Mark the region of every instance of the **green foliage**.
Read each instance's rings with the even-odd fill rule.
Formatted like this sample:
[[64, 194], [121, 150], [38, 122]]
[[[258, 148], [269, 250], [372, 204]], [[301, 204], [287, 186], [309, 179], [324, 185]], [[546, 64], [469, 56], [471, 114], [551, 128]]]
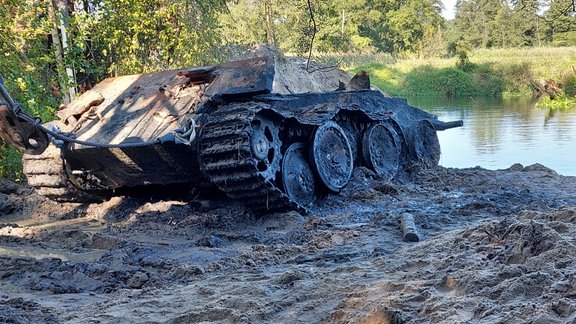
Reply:
[[563, 88], [564, 92], [567, 96], [576, 97], [576, 71], [571, 71], [570, 73], [565, 75], [562, 79], [561, 85]]
[[4, 142], [0, 140], [0, 177], [10, 179], [10, 180], [19, 182], [24, 180], [22, 172], [21, 158], [22, 156], [18, 151], [11, 147], [5, 144]]
[[398, 69], [390, 65], [374, 64], [357, 66], [350, 71], [354, 73], [363, 70], [369, 72], [371, 79], [371, 83], [390, 95], [397, 96], [438, 96], [457, 97], [480, 96], [497, 96], [501, 94], [504, 88], [503, 83], [499, 75], [488, 66], [484, 65], [479, 66], [472, 72], [466, 72], [456, 67], [451, 67], [437, 68], [430, 65], [425, 65], [416, 67], [405, 73]]
[[158, 0], [134, 0], [112, 1], [93, 1], [93, 5], [73, 13], [72, 22], [74, 52], [70, 59], [74, 61], [74, 65], [80, 67], [80, 71], [91, 75], [93, 79], [99, 80], [109, 75], [119, 75], [155, 71], [163, 69], [173, 69], [213, 62], [218, 58], [219, 37], [215, 31], [217, 27], [216, 15], [224, 9], [223, 5], [220, 1]]
[[500, 69], [505, 88], [508, 94], [516, 95], [521, 94], [526, 94], [531, 93], [531, 88], [535, 83], [530, 64], [525, 62], [518, 64], [512, 64], [500, 65]]
[[576, 44], [576, 31], [569, 31], [565, 32], [555, 33], [553, 39], [550, 43], [550, 45], [559, 47], [570, 46], [575, 46]]
[[[26, 111], [46, 121], [52, 120], [54, 110], [57, 105], [58, 99], [54, 96], [52, 88], [57, 88], [57, 77], [51, 68], [54, 60], [52, 51], [46, 45], [46, 37], [49, 27], [44, 19], [46, 13], [46, 9], [42, 2], [27, 0], [25, 1], [8, 1], [0, 2], [0, 48], [4, 50], [0, 51], [0, 74], [5, 78], [5, 85], [15, 99], [20, 102]], [[21, 168], [21, 154], [13, 148], [0, 141], [0, 176], [18, 181], [23, 180]]]
[[470, 62], [468, 55], [465, 50], [460, 50], [457, 54], [458, 62], [457, 60], [456, 67], [458, 68], [462, 70], [462, 71], [469, 72], [475, 69], [476, 65]]
[[[319, 52], [379, 50], [387, 52], [416, 51], [430, 53], [442, 47], [442, 35], [440, 28], [444, 22], [440, 14], [441, 0], [408, 0], [403, 2], [383, 0], [362, 0], [328, 1], [310, 0], [317, 28], [312, 49]], [[308, 8], [307, 1], [293, 0], [240, 0], [228, 2], [229, 13], [219, 16], [220, 30], [227, 44], [242, 44], [269, 41], [267, 29], [268, 21], [274, 21], [272, 28], [276, 45], [286, 52], [301, 54], [307, 53], [315, 31]], [[266, 11], [266, 2], [273, 10]]]
[[353, 67], [349, 72], [355, 74], [360, 71], [364, 71], [369, 72], [371, 84], [382, 90], [386, 93], [393, 96], [402, 96], [403, 93], [400, 87], [400, 83], [403, 77], [403, 74], [391, 64], [371, 63], [373, 64], [365, 64]]
[[474, 79], [473, 82], [476, 91], [475, 94], [477, 96], [489, 96], [496, 97], [501, 95], [506, 89], [506, 87], [502, 72], [495, 70], [491, 64], [479, 64], [472, 70]]
[[48, 28], [41, 17], [46, 14], [46, 10], [39, 2], [27, 0], [29, 1], [0, 3], [0, 48], [4, 49], [0, 55], [0, 72], [5, 80], [5, 85], [10, 91], [14, 99], [22, 103], [25, 110], [45, 120], [53, 120], [53, 113], [57, 100], [49, 88], [56, 85], [56, 76], [50, 68], [53, 61], [52, 52], [45, 45]]
[[403, 93], [419, 96], [439, 96], [456, 97], [471, 96], [475, 94], [475, 88], [473, 82], [474, 79], [472, 75], [458, 68], [452, 67], [438, 69], [428, 65], [419, 67], [406, 74], [403, 83]]
[[569, 110], [576, 109], [576, 98], [572, 97], [564, 96], [557, 96], [553, 99], [547, 96], [545, 96], [538, 101], [536, 105], [539, 108], [552, 110], [552, 111], [556, 110], [565, 111]]
[[474, 48], [489, 48], [496, 47], [503, 48], [529, 46], [542, 46], [542, 44], [549, 43], [558, 46], [568, 46], [575, 45], [573, 37], [565, 33], [576, 31], [576, 16], [572, 0], [552, 0], [548, 1], [536, 0], [513, 0], [509, 1], [493, 0], [467, 0], [457, 2], [455, 23], [455, 34], [452, 40], [468, 45]]
[[[467, 61], [463, 56], [459, 59], [428, 59], [410, 58], [397, 61], [391, 60], [381, 64], [370, 64], [379, 60], [360, 61], [356, 66], [351, 67], [350, 71], [354, 73], [360, 70], [367, 70], [370, 74], [372, 83], [391, 95], [399, 96], [430, 95], [442, 96], [446, 95], [501, 96], [531, 96], [533, 87], [539, 87], [542, 80], [555, 79], [568, 97], [576, 96], [576, 73], [574, 69], [574, 63], [576, 59], [576, 48], [551, 48], [542, 48], [474, 50], [466, 54]], [[445, 80], [445, 75], [459, 79], [460, 88], [456, 87], [453, 80]], [[447, 72], [456, 68], [465, 74], [454, 72]], [[470, 79], [473, 87], [470, 91]], [[462, 65], [462, 60], [468, 63]], [[462, 70], [463, 65], [468, 66]]]
[[[0, 2], [0, 72], [5, 78], [6, 86], [14, 97], [29, 113], [47, 121], [54, 119], [54, 112], [59, 103], [63, 92], [62, 71], [58, 69], [54, 45], [61, 39], [51, 39], [52, 28], [64, 21], [68, 39], [68, 49], [64, 54], [64, 65], [73, 69], [79, 84], [90, 85], [110, 75], [136, 73], [196, 65], [213, 62], [220, 58], [220, 39], [215, 31], [217, 27], [216, 16], [226, 8], [221, 0], [87, 0], [72, 6], [72, 0], [60, 2], [69, 4], [67, 8], [69, 19], [61, 19], [58, 12], [55, 22], [49, 13], [53, 1], [27, 0], [20, 1], [7, 0]], [[2, 143], [0, 149], [0, 176], [16, 180], [21, 179], [20, 153]]]
[[424, 96], [466, 97], [473, 96], [500, 96], [505, 89], [505, 84], [499, 71], [495, 70], [491, 64], [475, 64], [469, 63], [466, 70], [459, 68], [459, 60], [455, 66], [442, 66], [428, 64], [409, 67], [406, 61], [401, 61], [395, 64], [366, 64], [352, 68], [350, 72], [355, 73], [361, 70], [367, 71], [370, 75], [372, 84], [378, 87], [390, 95], [407, 97]]

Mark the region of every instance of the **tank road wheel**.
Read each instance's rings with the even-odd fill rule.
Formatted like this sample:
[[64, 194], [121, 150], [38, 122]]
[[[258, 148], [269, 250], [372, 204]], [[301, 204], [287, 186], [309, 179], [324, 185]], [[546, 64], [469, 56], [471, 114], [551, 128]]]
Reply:
[[432, 123], [427, 120], [421, 120], [411, 125], [409, 141], [410, 143], [409, 148], [414, 159], [427, 167], [433, 167], [439, 164], [440, 156], [440, 146], [436, 130]]
[[304, 144], [300, 143], [294, 143], [286, 150], [282, 164], [282, 182], [286, 195], [291, 199], [303, 206], [309, 206], [315, 200], [316, 196], [315, 179], [311, 168], [308, 162], [307, 156]]
[[349, 141], [341, 127], [336, 123], [332, 121], [328, 121], [317, 128], [314, 135], [312, 149], [312, 161], [316, 171], [322, 181], [327, 188], [332, 191], [337, 192], [346, 185], [351, 177], [353, 169], [353, 153]]
[[279, 131], [278, 126], [271, 121], [261, 116], [257, 116], [251, 121], [252, 131], [250, 143], [252, 153], [257, 162], [257, 169], [264, 178], [266, 180], [273, 180], [280, 169], [280, 163], [281, 157], [280, 152], [281, 142], [279, 138]]
[[367, 129], [364, 133], [362, 143], [362, 152], [364, 160], [369, 168], [373, 170], [382, 177], [388, 180], [394, 177], [398, 170], [400, 162], [400, 157], [401, 149], [399, 141], [397, 141], [394, 130], [384, 124], [375, 124]]

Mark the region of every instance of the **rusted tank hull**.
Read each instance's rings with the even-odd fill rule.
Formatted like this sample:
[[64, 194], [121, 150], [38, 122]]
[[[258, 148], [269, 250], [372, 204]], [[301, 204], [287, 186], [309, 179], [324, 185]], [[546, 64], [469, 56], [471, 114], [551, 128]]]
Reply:
[[[359, 126], [350, 124], [346, 120], [354, 120], [365, 128], [368, 124], [381, 121], [386, 122], [396, 128], [398, 137], [404, 142], [405, 150], [402, 160], [406, 162], [419, 160], [416, 139], [412, 138], [413, 128], [418, 126], [421, 121], [437, 122], [434, 116], [408, 105], [404, 99], [387, 98], [377, 91], [364, 91], [290, 95], [263, 95], [252, 97], [250, 101], [239, 103], [232, 101], [225, 101], [218, 104], [213, 103], [201, 109], [206, 116], [217, 113], [220, 107], [236, 104], [240, 107], [236, 116], [227, 116], [227, 118], [243, 118], [241, 115], [274, 114], [280, 127], [311, 134], [314, 128], [327, 121], [334, 120], [350, 129]], [[143, 147], [127, 148], [113, 148], [79, 147], [64, 151], [64, 158], [67, 162], [68, 172], [73, 173], [76, 178], [86, 177], [99, 180], [83, 182], [83, 189], [112, 189], [153, 184], [190, 183], [201, 183], [207, 180], [199, 168], [198, 147], [166, 143]], [[349, 135], [357, 151], [362, 144], [360, 140], [363, 129], [359, 129]], [[423, 159], [436, 159], [437, 155], [419, 157]], [[360, 158], [355, 161], [355, 165], [364, 165]], [[436, 149], [437, 144], [433, 142], [428, 145]], [[433, 141], [435, 134], [429, 134]]]
[[[104, 81], [59, 113], [61, 130], [68, 136], [54, 136], [60, 139], [61, 152], [48, 159], [55, 166], [61, 161], [61, 174], [45, 174], [35, 166], [27, 175], [40, 191], [50, 192], [51, 198], [74, 197], [69, 188], [89, 193], [110, 192], [115, 189], [156, 185], [168, 186], [185, 183], [197, 187], [214, 186], [258, 213], [289, 209], [307, 210], [326, 193], [340, 191], [348, 182], [355, 167], [368, 167], [385, 179], [390, 179], [416, 165], [424, 167], [436, 166], [440, 157], [440, 148], [436, 131], [461, 126], [461, 121], [444, 123], [435, 116], [407, 104], [406, 100], [387, 97], [377, 90], [369, 89], [368, 73], [359, 73], [344, 87], [339, 77], [315, 76], [303, 70], [289, 70], [314, 85], [314, 78], [327, 89], [314, 93], [292, 93], [294, 89], [305, 90], [296, 86], [298, 78], [277, 77], [273, 58], [256, 58], [222, 65], [115, 78]], [[37, 163], [38, 159], [26, 156], [25, 163]], [[49, 172], [59, 173], [53, 166]]]
[[208, 181], [199, 173], [198, 159], [195, 151], [186, 146], [172, 143], [167, 143], [143, 147], [127, 148], [85, 148], [74, 150], [67, 150], [62, 153], [70, 176], [79, 180], [76, 184], [84, 190], [107, 190], [125, 187], [132, 187], [156, 184], [172, 184], [183, 183], [200, 184]]

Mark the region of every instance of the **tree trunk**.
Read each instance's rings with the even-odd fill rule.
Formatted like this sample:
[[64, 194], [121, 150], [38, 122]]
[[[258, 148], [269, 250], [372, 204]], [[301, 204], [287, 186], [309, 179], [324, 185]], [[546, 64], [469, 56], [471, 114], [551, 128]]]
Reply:
[[54, 0], [49, 3], [49, 15], [52, 22], [51, 35], [54, 47], [57, 65], [58, 74], [61, 81], [61, 85], [64, 89], [63, 94], [63, 103], [68, 104], [75, 98], [75, 83], [74, 72], [72, 68], [66, 65], [65, 58], [68, 52], [68, 38], [67, 33], [68, 11], [68, 0]]
[[275, 43], [275, 39], [273, 21], [273, 13], [271, 0], [264, 0], [265, 17], [266, 21], [267, 41], [270, 45]]

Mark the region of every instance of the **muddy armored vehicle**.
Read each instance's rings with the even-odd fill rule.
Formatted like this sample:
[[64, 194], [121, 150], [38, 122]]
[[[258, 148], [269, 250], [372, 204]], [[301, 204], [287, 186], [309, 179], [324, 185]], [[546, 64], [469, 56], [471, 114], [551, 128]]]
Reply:
[[416, 164], [426, 167], [438, 165], [440, 149], [436, 131], [461, 126], [462, 121], [442, 122], [435, 116], [407, 104], [407, 100], [388, 97], [378, 90], [370, 89], [368, 75], [363, 71], [349, 81], [321, 72], [295, 74], [286, 68], [288, 63], [272, 57], [261, 57], [213, 66], [118, 77], [104, 80], [57, 113], [60, 120], [44, 125], [37, 119], [27, 115], [1, 85], [0, 127], [2, 139], [24, 152], [24, 172], [29, 182], [40, 194], [57, 201], [88, 201], [111, 195], [123, 189], [156, 185], [173, 186], [184, 184], [199, 188], [213, 186], [259, 214], [289, 209], [306, 210], [323, 194], [340, 191], [349, 181], [355, 167], [368, 167], [383, 178], [390, 179], [409, 166]]

